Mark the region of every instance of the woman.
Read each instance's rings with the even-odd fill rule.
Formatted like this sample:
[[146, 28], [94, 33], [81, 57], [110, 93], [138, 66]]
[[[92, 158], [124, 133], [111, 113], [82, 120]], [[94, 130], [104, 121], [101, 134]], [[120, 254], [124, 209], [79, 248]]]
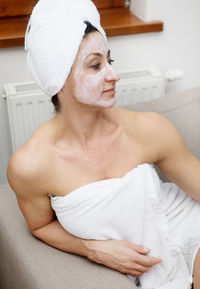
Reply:
[[[143, 171], [143, 164], [157, 164], [165, 176], [176, 184], [189, 195], [188, 202], [194, 202], [190, 197], [196, 200], [194, 210], [200, 213], [198, 203], [200, 199], [200, 163], [188, 150], [181, 136], [169, 121], [155, 113], [137, 113], [115, 108], [115, 85], [120, 78], [111, 66], [112, 61], [104, 33], [99, 22], [98, 13], [89, 0], [81, 1], [62, 1], [40, 0], [33, 12], [28, 27], [26, 37], [26, 48], [28, 52], [28, 64], [37, 82], [52, 99], [57, 113], [53, 118], [37, 129], [28, 142], [19, 148], [11, 157], [8, 167], [8, 180], [16, 195], [20, 208], [33, 235], [50, 245], [64, 251], [82, 255], [94, 261], [134, 277], [139, 277], [147, 275], [165, 260], [149, 254], [153, 248], [148, 248], [126, 239], [106, 240], [88, 240], [92, 238], [79, 238], [70, 233], [59, 223], [52, 208], [57, 197], [64, 198], [80, 188], [106, 180], [121, 179], [128, 175], [135, 168], [140, 167]], [[190, 274], [194, 273], [194, 289], [200, 289], [200, 254], [198, 250], [200, 235], [197, 227], [197, 236], [198, 242], [191, 256], [194, 268]], [[164, 284], [160, 284], [156, 288], [164, 288]], [[176, 289], [184, 289], [176, 286]], [[166, 194], [164, 201], [168, 198]]]

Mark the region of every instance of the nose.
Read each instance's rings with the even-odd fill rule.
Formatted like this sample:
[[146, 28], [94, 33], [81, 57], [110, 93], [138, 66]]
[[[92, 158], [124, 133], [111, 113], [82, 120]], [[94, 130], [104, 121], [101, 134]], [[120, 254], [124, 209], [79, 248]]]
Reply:
[[120, 77], [118, 73], [115, 71], [111, 65], [107, 64], [106, 73], [106, 75], [105, 80], [108, 81], [112, 81], [116, 82], [119, 81]]

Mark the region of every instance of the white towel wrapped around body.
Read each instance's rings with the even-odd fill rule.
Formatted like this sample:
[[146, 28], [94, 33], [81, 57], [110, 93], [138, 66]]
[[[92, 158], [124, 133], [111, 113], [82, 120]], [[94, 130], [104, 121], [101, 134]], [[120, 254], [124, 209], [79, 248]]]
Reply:
[[[151, 164], [142, 164], [130, 171], [123, 177], [94, 182], [80, 187], [64, 197], [57, 196], [51, 198], [51, 204], [61, 225], [70, 233], [80, 238], [89, 239], [105, 240], [109, 239], [126, 240], [139, 244], [151, 249], [150, 255], [162, 259], [161, 263], [154, 266], [150, 271], [139, 278], [142, 289], [186, 289], [190, 288], [191, 276], [184, 258], [184, 255], [181, 249], [171, 236], [168, 223], [168, 218], [161, 197], [163, 189], [166, 198], [168, 185], [173, 187], [175, 184], [163, 184], [160, 180], [155, 170]], [[169, 200], [173, 201], [172, 192]], [[200, 217], [200, 209], [198, 212]], [[193, 203], [194, 201], [190, 198]]]

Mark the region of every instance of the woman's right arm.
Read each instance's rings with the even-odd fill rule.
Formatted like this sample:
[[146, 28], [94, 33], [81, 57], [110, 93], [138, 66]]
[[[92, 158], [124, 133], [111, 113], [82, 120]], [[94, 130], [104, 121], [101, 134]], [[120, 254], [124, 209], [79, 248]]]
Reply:
[[9, 183], [16, 195], [19, 206], [24, 216], [28, 226], [33, 235], [48, 244], [63, 251], [84, 256], [93, 261], [104, 265], [110, 268], [135, 277], [140, 276], [144, 273], [149, 271], [151, 267], [160, 262], [160, 259], [145, 256], [150, 252], [145, 250], [142, 246], [131, 243], [127, 241], [111, 240], [106, 241], [88, 240], [81, 239], [74, 236], [67, 232], [59, 223], [51, 207], [48, 193], [44, 190], [46, 190], [48, 180], [42, 174], [42, 169], [37, 164], [36, 158], [34, 159], [29, 154], [29, 158], [22, 153], [17, 151], [12, 157], [9, 162], [7, 173]]
[[108, 267], [121, 272], [121, 273], [128, 274], [135, 277], [143, 275], [143, 273], [148, 272], [151, 268], [151, 267], [159, 262], [159, 259], [149, 257], [145, 256], [149, 251], [145, 252], [143, 247], [126, 241], [116, 240], [101, 241], [95, 240], [86, 240], [78, 238], [72, 235], [62, 228], [62, 227], [56, 219], [54, 221], [43, 227], [32, 231], [33, 235], [50, 245], [63, 251], [80, 255], [86, 257], [92, 261], [102, 264]]

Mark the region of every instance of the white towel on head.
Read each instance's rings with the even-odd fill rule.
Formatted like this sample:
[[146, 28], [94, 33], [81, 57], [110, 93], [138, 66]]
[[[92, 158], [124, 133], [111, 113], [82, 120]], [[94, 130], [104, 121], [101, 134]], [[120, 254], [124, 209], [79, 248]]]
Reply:
[[146, 247], [151, 249], [150, 255], [161, 258], [162, 262], [152, 267], [150, 271], [139, 278], [141, 285], [139, 288], [148, 289], [186, 289], [190, 288], [191, 278], [181, 250], [173, 241], [169, 232], [166, 217], [159, 198], [162, 191], [162, 184], [154, 168], [148, 164], [142, 164], [128, 173], [122, 178], [115, 178], [96, 182], [80, 187], [64, 197], [51, 197], [51, 204], [61, 225], [72, 234], [80, 238], [89, 239], [105, 240], [109, 239], [128, 240], [131, 242], [141, 244]]
[[27, 64], [35, 80], [42, 89], [51, 97], [58, 93], [62, 88], [69, 74], [72, 67], [85, 32], [86, 26], [85, 21], [90, 22], [106, 38], [105, 32], [104, 31], [100, 24], [100, 16], [95, 6], [91, 0], [40, 0], [34, 8], [27, 27], [25, 38], [25, 49], [27, 52]]

